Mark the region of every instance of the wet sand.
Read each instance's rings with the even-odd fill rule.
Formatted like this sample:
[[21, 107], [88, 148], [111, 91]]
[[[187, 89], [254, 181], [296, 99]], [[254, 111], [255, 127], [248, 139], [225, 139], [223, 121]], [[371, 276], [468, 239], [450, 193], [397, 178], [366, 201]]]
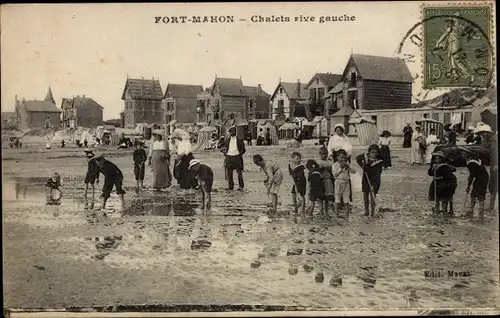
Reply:
[[[403, 160], [409, 150], [393, 149], [393, 170], [384, 171], [378, 199], [384, 218], [374, 219], [363, 216], [361, 194], [355, 192], [352, 213], [349, 219], [325, 219], [317, 216], [310, 220], [297, 219], [286, 214], [292, 210], [290, 192], [293, 181], [286, 171], [289, 155], [296, 150], [276, 147], [250, 147], [245, 157], [245, 192], [226, 191], [221, 153], [203, 152], [195, 154], [196, 158], [211, 166], [215, 175], [212, 211], [204, 212], [199, 208], [201, 195], [195, 193], [185, 195], [175, 188], [163, 193], [147, 191], [135, 194], [131, 150], [108, 151], [109, 159], [117, 164], [125, 174], [126, 207], [123, 212], [109, 212], [106, 218], [99, 218], [85, 209], [83, 196], [86, 162], [81, 149], [6, 149], [3, 153], [3, 195], [4, 305], [13, 308], [48, 308], [134, 305], [229, 304], [299, 306], [313, 309], [336, 308], [475, 308], [496, 307], [499, 295], [498, 212], [489, 213], [485, 221], [432, 216], [427, 196], [430, 179], [427, 175], [427, 166], [409, 166]], [[266, 158], [277, 156], [285, 175], [280, 195], [282, 215], [270, 218], [266, 216], [268, 198], [262, 186], [263, 174], [252, 163], [251, 156], [258, 152]], [[54, 170], [60, 172], [65, 182], [61, 206], [47, 206], [44, 184]], [[454, 209], [459, 214], [465, 193], [467, 170], [460, 167], [456, 174], [459, 181]], [[316, 155], [316, 147], [300, 148], [305, 160]], [[108, 204], [116, 206], [119, 199], [113, 193]], [[151, 172], [147, 170], [145, 184], [151, 183]], [[463, 275], [468, 277], [449, 277], [449, 271]], [[103, 179], [95, 191], [98, 198]]]

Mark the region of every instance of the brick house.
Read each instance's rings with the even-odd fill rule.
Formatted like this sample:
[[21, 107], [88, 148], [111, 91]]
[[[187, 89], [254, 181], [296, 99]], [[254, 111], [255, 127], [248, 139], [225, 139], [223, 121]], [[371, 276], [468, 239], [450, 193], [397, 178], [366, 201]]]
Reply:
[[398, 58], [353, 54], [349, 59], [342, 75], [343, 88], [342, 93], [342, 103], [355, 109], [362, 110], [393, 109], [409, 108], [411, 104], [412, 94], [412, 83], [413, 79], [407, 66], [403, 60]]
[[211, 87], [207, 87], [202, 93], [197, 94], [197, 122], [204, 122], [209, 123], [213, 118], [213, 98], [211, 94], [210, 95]]
[[231, 117], [236, 118], [245, 118], [248, 97], [241, 79], [223, 78], [216, 78], [212, 87], [211, 94], [213, 98], [213, 110], [214, 120], [218, 120], [225, 121]]
[[173, 120], [175, 120], [184, 123], [193, 123], [197, 121], [197, 95], [203, 92], [203, 87], [199, 85], [172, 84], [168, 84], [164, 96], [164, 124], [168, 124]]
[[163, 92], [159, 80], [152, 79], [148, 80], [143, 78], [139, 79], [127, 78], [122, 95], [122, 99], [124, 102], [124, 110], [121, 114], [121, 120], [124, 128], [135, 128], [136, 123], [144, 123], [161, 125], [164, 119], [162, 106]]
[[281, 82], [281, 78], [280, 81], [270, 98], [272, 106], [271, 119], [276, 120], [285, 120], [288, 118], [293, 119], [296, 117], [307, 117], [309, 95], [309, 91], [306, 90], [306, 84], [302, 84], [299, 79], [296, 83], [290, 82]]
[[94, 100], [84, 95], [82, 96], [78, 96], [71, 98], [63, 98], [61, 106], [62, 114], [62, 128], [75, 128], [79, 126], [84, 127], [91, 128], [99, 126], [103, 124], [103, 107]]
[[328, 116], [336, 110], [334, 109], [329, 109], [329, 93], [342, 79], [342, 74], [324, 73], [316, 73], [311, 79], [306, 86], [306, 88], [309, 92], [310, 108], [310, 117], [321, 116]]
[[247, 95], [246, 106], [246, 112], [243, 118], [246, 119], [268, 119], [270, 114], [269, 115], [270, 103], [270, 95], [262, 89], [261, 85], [259, 83], [258, 86], [244, 86], [243, 89]]
[[60, 118], [61, 110], [57, 108], [50, 86], [44, 100], [25, 100], [24, 98], [20, 101], [16, 98], [15, 112], [18, 120], [18, 128], [23, 130], [41, 128], [59, 128], [61, 122]]

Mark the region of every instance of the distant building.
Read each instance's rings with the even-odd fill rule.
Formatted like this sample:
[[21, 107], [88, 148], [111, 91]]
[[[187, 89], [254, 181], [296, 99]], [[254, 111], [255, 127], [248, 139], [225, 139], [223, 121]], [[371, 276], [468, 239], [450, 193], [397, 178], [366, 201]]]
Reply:
[[216, 78], [212, 87], [211, 94], [213, 98], [213, 104], [214, 102], [213, 111], [214, 119], [224, 121], [231, 118], [245, 118], [248, 97], [241, 79], [223, 78]]
[[127, 78], [122, 95], [122, 99], [124, 102], [124, 110], [121, 114], [121, 118], [124, 128], [135, 128], [136, 123], [140, 123], [157, 124], [161, 125], [163, 121], [163, 111], [162, 107], [163, 93], [159, 80], [151, 79], [139, 79]]
[[342, 76], [343, 87], [342, 94], [343, 104], [359, 110], [372, 110], [395, 109], [409, 108], [411, 104], [412, 92], [412, 83], [413, 79], [407, 66], [403, 60], [398, 58], [353, 54], [349, 59]]
[[165, 118], [164, 123], [167, 124], [174, 120], [184, 123], [193, 123], [197, 121], [197, 95], [203, 92], [203, 87], [200, 85], [172, 84], [168, 84], [164, 96], [164, 114]]
[[2, 112], [1, 115], [1, 128], [4, 129], [8, 129], [17, 128], [18, 126], [17, 116], [15, 112]]
[[103, 124], [103, 107], [94, 100], [84, 95], [82, 96], [78, 96], [71, 98], [63, 98], [61, 106], [62, 114], [62, 127], [67, 128], [75, 128], [78, 126], [90, 128], [99, 126]]
[[210, 95], [211, 87], [208, 87], [202, 92], [197, 95], [197, 122], [203, 122], [210, 123], [210, 122], [213, 118], [213, 98], [211, 94]]
[[247, 96], [245, 112], [243, 119], [254, 119], [269, 119], [270, 113], [270, 95], [262, 89], [261, 85], [259, 83], [258, 86], [244, 86], [243, 89]]
[[309, 91], [310, 113], [310, 117], [321, 116], [328, 116], [333, 113], [337, 109], [329, 109], [329, 93], [342, 79], [342, 74], [322, 73], [316, 73], [311, 79], [308, 83], [305, 88]]
[[60, 118], [61, 110], [56, 107], [56, 104], [50, 87], [49, 86], [46, 96], [44, 100], [25, 100], [24, 98], [20, 101], [16, 98], [15, 112], [18, 120], [19, 129], [23, 130], [41, 128], [59, 128], [61, 122]]
[[301, 83], [299, 79], [296, 83], [290, 82], [281, 82], [281, 79], [269, 100], [271, 100], [272, 108], [271, 119], [276, 120], [285, 120], [288, 118], [292, 119], [296, 117], [307, 117], [307, 111], [309, 95], [309, 91], [306, 90], [306, 85]]

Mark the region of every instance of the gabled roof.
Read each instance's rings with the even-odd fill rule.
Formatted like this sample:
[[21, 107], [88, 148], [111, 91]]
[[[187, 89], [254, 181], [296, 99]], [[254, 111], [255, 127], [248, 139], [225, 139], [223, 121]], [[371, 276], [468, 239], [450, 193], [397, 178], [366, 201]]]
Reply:
[[280, 82], [277, 86], [270, 99], [274, 98], [280, 87], [282, 87], [284, 91], [287, 95], [289, 99], [308, 99], [309, 97], [309, 93], [306, 89], [307, 84], [304, 84], [300, 83], [300, 92], [297, 90], [299, 83], [287, 82]]
[[[410, 83], [413, 82], [412, 76], [404, 60], [394, 57], [385, 57], [368, 55], [352, 54], [350, 58], [349, 63], [352, 60], [356, 66], [362, 79], [373, 80]], [[348, 68], [347, 65], [343, 73], [345, 74]]]
[[331, 117], [350, 117], [355, 111], [352, 107], [344, 105], [338, 111], [334, 113]]
[[255, 97], [260, 96], [269, 98], [271, 96], [261, 88], [259, 93], [259, 87], [255, 86], [244, 86], [243, 89], [247, 96], [251, 97]]
[[202, 85], [198, 85], [178, 84], [168, 84], [165, 93], [164, 98], [168, 97], [169, 92], [170, 93], [172, 98], [173, 97], [196, 98], [198, 94], [204, 92]]
[[216, 78], [212, 87], [212, 91], [217, 86], [219, 90], [220, 95], [231, 96], [247, 96], [241, 79], [221, 78]]
[[124, 89], [122, 95], [122, 100], [124, 100], [127, 89], [129, 89], [132, 99], [140, 99], [163, 100], [163, 92], [159, 80], [149, 79], [139, 79], [127, 78]]
[[38, 112], [57, 113], [61, 113], [61, 110], [55, 106], [52, 102], [48, 101], [23, 101], [22, 103], [21, 101], [21, 106], [28, 112]]
[[103, 109], [103, 107], [94, 100], [93, 99], [88, 97], [76, 96], [77, 97], [69, 98], [63, 98], [62, 101], [61, 107], [62, 109], [75, 107], [76, 108], [98, 108]]
[[311, 79], [306, 86], [307, 89], [311, 84], [312, 84], [315, 79], [319, 79], [321, 83], [328, 87], [333, 87], [339, 82], [342, 80], [342, 75], [340, 74], [326, 73], [316, 73]]
[[343, 91], [344, 83], [342, 82], [340, 82], [336, 84], [328, 93], [329, 94], [334, 94], [339, 93]]

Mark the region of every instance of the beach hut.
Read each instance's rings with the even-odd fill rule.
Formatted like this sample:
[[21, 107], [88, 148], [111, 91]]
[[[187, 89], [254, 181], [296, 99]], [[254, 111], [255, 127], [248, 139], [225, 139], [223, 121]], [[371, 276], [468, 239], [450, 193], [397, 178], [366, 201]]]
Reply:
[[267, 131], [268, 128], [270, 130], [272, 145], [277, 145], [279, 144], [277, 130], [272, 120], [266, 119], [259, 119], [257, 125], [257, 135], [261, 134], [264, 138]]
[[247, 133], [249, 129], [249, 124], [247, 120], [243, 119], [236, 119], [233, 124], [234, 125], [236, 126], [237, 135], [239, 138], [246, 139]]
[[426, 118], [424, 119], [418, 120], [417, 119], [416, 124], [422, 127], [422, 131], [427, 138], [429, 134], [431, 129], [435, 129], [437, 137], [442, 140], [444, 133], [444, 123], [442, 123], [436, 120]]
[[198, 132], [197, 144], [193, 147], [193, 151], [199, 150], [203, 150], [212, 149], [211, 146], [212, 135], [218, 132], [216, 128], [212, 126], [208, 126], [201, 128]]
[[322, 116], [315, 116], [312, 121], [315, 125], [314, 127], [313, 136], [317, 138], [324, 137], [328, 137], [328, 121], [326, 117]]
[[353, 118], [349, 120], [348, 124], [354, 125], [357, 133], [357, 137], [360, 145], [365, 145], [378, 144], [379, 136], [376, 124], [374, 120], [364, 117], [356, 117], [358, 118]]
[[330, 127], [328, 134], [331, 135], [334, 133], [332, 130], [337, 124], [342, 124], [345, 128], [345, 132], [348, 136], [354, 134], [354, 130], [352, 125], [349, 125], [349, 120], [360, 117], [362, 116], [350, 106], [342, 106], [339, 110], [330, 116], [329, 124], [330, 122], [329, 129]]
[[296, 126], [294, 123], [285, 123], [285, 124], [281, 126], [278, 130], [278, 135], [279, 139], [284, 139], [289, 140], [295, 138], [295, 134]]

